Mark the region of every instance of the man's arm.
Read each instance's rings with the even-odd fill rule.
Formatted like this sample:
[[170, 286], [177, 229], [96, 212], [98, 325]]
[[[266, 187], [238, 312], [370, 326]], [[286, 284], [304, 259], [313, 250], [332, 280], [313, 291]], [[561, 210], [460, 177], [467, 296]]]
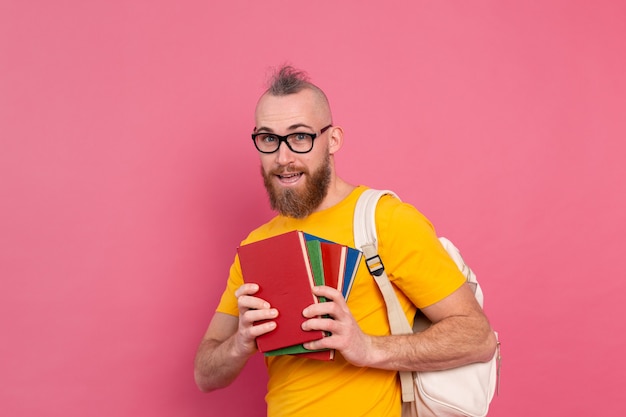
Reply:
[[254, 284], [245, 284], [236, 291], [235, 295], [238, 299], [239, 317], [217, 312], [213, 317], [205, 335], [196, 353], [194, 373], [196, 383], [201, 391], [208, 392], [225, 387], [232, 383], [239, 374], [248, 360], [257, 350], [255, 341], [258, 336], [273, 330], [276, 325], [272, 320], [254, 326], [254, 322], [261, 320], [271, 320], [277, 316], [276, 310], [271, 308], [267, 302], [252, 295], [258, 291], [258, 286]]
[[[350, 362], [356, 365], [392, 370], [425, 371], [448, 369], [470, 363], [487, 361], [492, 357], [496, 347], [495, 337], [487, 320], [468, 285], [463, 284], [459, 289], [440, 301], [421, 310], [434, 323], [429, 329], [417, 334], [398, 336], [371, 336], [362, 332], [347, 307], [340, 294], [329, 287], [317, 287], [314, 291], [315, 295], [328, 297], [334, 302], [316, 304], [306, 309], [304, 315], [311, 318], [303, 324], [305, 329], [317, 329], [332, 332], [331, 336], [305, 345], [309, 349], [328, 348], [336, 348]], [[335, 320], [314, 318], [315, 316], [329, 314]]]

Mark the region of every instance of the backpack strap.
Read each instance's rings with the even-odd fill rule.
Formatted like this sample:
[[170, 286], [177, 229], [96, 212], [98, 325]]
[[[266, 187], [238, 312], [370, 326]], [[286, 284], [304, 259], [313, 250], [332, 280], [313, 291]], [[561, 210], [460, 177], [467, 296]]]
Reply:
[[[413, 330], [404, 313], [390, 281], [384, 269], [384, 265], [378, 254], [375, 214], [378, 201], [383, 195], [389, 194], [397, 198], [396, 194], [387, 190], [378, 190], [368, 189], [360, 196], [355, 209], [354, 220], [354, 232], [355, 246], [363, 251], [368, 269], [378, 286], [385, 301], [390, 328], [392, 334], [412, 334]], [[410, 402], [415, 401], [412, 372], [401, 371], [399, 375], [401, 384], [403, 402]]]
[[355, 208], [354, 223], [354, 230], [355, 246], [363, 252], [367, 268], [377, 284], [385, 301], [392, 334], [411, 334], [412, 330], [405, 316], [386, 273], [384, 269], [384, 265], [377, 251], [377, 238], [375, 214], [378, 201], [383, 195], [389, 194], [397, 198], [396, 194], [387, 190], [379, 190], [367, 189], [360, 197]]
[[373, 244], [377, 252], [377, 237], [375, 216], [376, 208], [379, 199], [383, 196], [388, 194], [400, 199], [394, 192], [387, 190], [366, 189], [361, 195], [358, 200], [355, 208], [354, 221], [354, 231], [355, 247], [359, 249], [366, 244]]

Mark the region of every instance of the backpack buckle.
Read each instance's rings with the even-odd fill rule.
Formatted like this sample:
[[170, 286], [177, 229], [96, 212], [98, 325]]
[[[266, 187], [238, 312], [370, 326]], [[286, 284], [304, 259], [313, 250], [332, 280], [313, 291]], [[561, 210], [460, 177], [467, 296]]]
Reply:
[[371, 274], [375, 276], [380, 276], [383, 274], [384, 270], [384, 265], [379, 255], [375, 255], [375, 256], [368, 258], [366, 258], [366, 265], [370, 273]]

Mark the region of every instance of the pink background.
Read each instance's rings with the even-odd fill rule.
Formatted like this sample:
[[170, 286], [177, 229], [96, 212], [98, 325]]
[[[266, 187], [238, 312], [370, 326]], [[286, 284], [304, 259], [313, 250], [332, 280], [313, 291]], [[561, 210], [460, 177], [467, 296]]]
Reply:
[[351, 182], [393, 189], [432, 219], [441, 234], [453, 238], [479, 276], [486, 294], [486, 310], [504, 342], [501, 393], [493, 402], [491, 416], [624, 416], [625, 367], [623, 237], [626, 233], [626, 145], [626, 7], [622, 1], [319, 1], [315, 2], [261, 1], [35, 1], [1, 0], [0, 11], [0, 414], [8, 416], [264, 416], [264, 369], [258, 355], [232, 387], [206, 396], [197, 391], [192, 378], [193, 355], [220, 295], [237, 243], [254, 227], [271, 216], [258, 173], [258, 158], [249, 138], [253, 109], [269, 68], [287, 61], [306, 70], [331, 98], [336, 122], [346, 130], [346, 144], [338, 158], [339, 174]]

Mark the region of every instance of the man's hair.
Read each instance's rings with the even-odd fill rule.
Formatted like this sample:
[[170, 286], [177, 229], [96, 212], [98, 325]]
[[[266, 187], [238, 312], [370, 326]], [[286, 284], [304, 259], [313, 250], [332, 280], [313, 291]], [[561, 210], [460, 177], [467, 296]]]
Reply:
[[297, 69], [289, 65], [285, 65], [276, 70], [270, 80], [269, 86], [267, 90], [268, 93], [274, 96], [285, 96], [291, 94], [295, 94], [306, 88], [310, 88], [311, 84], [309, 81], [309, 76], [303, 71]]
[[305, 72], [288, 65], [285, 65], [276, 70], [271, 79], [267, 91], [270, 94], [276, 96], [281, 96], [295, 94], [306, 88], [318, 89], [309, 80], [308, 76]]
[[274, 96], [284, 96], [298, 93], [305, 89], [309, 89], [319, 96], [330, 112], [330, 106], [328, 98], [321, 88], [310, 82], [310, 79], [306, 72], [295, 68], [289, 65], [283, 65], [275, 71], [269, 82], [269, 87], [265, 93]]
[[328, 103], [327, 97], [321, 89], [311, 82], [307, 73], [292, 66], [288, 65], [283, 65], [275, 71], [269, 82], [269, 86], [266, 93], [275, 96], [283, 96], [297, 93], [304, 89], [310, 89], [321, 96], [326, 103]]

